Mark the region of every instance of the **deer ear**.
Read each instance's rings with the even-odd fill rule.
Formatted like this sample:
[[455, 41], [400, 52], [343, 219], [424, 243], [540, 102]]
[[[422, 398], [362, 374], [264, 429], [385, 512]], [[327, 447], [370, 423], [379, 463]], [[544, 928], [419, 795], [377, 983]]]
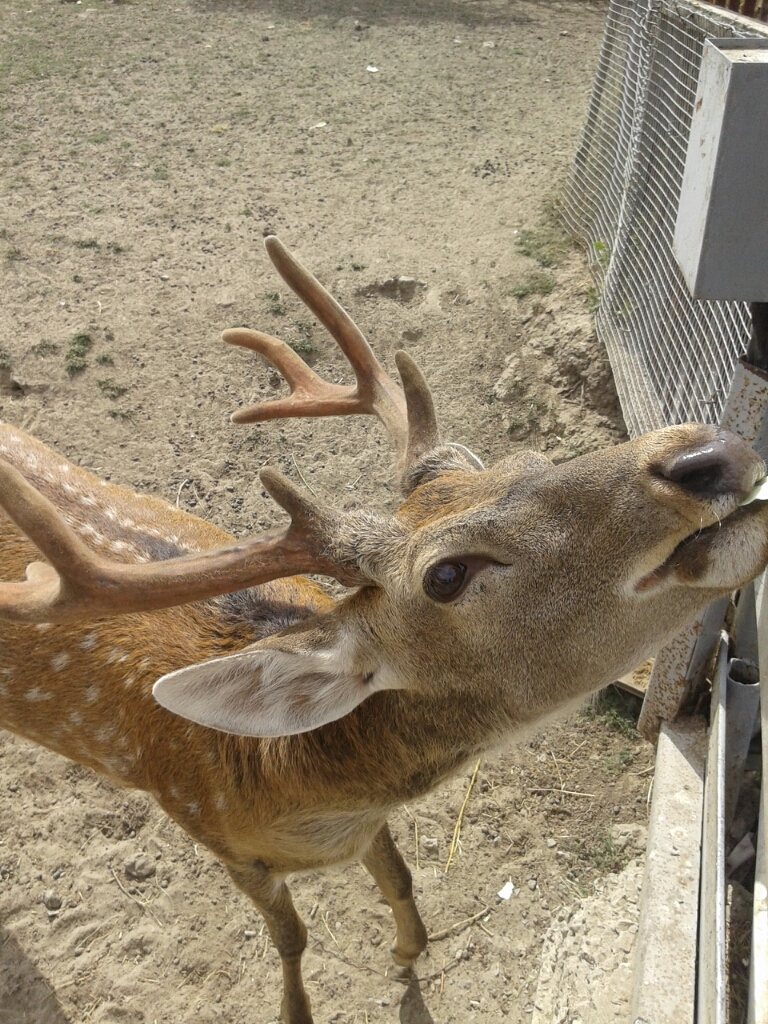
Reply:
[[193, 665], [164, 675], [154, 685], [153, 696], [165, 708], [196, 723], [233, 734], [263, 737], [273, 737], [306, 732], [343, 717], [374, 692], [400, 686], [388, 672], [356, 672], [344, 667], [338, 650], [334, 648], [306, 652], [257, 647], [249, 650]]

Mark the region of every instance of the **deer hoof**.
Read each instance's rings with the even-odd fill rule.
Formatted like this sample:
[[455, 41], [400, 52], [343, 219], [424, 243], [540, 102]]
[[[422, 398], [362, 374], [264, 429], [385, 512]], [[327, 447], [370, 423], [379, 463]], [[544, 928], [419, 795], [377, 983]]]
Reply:
[[394, 960], [396, 966], [398, 975], [402, 977], [411, 972], [419, 955], [418, 951], [410, 955], [398, 950], [395, 944], [390, 946], [390, 952]]

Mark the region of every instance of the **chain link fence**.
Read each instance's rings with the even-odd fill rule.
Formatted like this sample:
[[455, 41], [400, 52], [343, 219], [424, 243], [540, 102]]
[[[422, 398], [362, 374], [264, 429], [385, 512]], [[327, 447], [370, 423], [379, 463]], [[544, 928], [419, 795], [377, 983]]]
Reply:
[[750, 319], [747, 304], [692, 300], [671, 250], [704, 39], [768, 35], [768, 26], [696, 0], [610, 0], [597, 73], [584, 127], [562, 209], [567, 226], [586, 246], [599, 297], [595, 326], [610, 358], [629, 435], [684, 421], [719, 422], [736, 361], [749, 341]]

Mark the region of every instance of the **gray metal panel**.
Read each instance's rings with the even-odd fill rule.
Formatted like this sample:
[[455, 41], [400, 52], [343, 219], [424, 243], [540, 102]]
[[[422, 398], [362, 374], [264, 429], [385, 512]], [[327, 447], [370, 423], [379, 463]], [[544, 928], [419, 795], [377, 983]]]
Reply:
[[768, 177], [768, 39], [718, 39], [705, 42], [672, 248], [693, 297], [701, 299], [768, 301]]
[[730, 659], [727, 681], [727, 703], [725, 782], [724, 829], [728, 830], [733, 820], [743, 781], [744, 767], [759, 710], [759, 684], [744, 681], [746, 676], [757, 677], [757, 663], [742, 659]]
[[759, 655], [754, 584], [750, 582], [740, 592], [733, 625], [731, 632], [732, 636], [732, 650], [734, 657], [747, 660], [759, 667]]
[[[768, 1020], [768, 853], [766, 845], [766, 828], [768, 821], [768, 787], [764, 778], [762, 786], [761, 803], [756, 856], [756, 873], [754, 887], [753, 917], [748, 1010], [748, 1024], [767, 1024]], [[763, 713], [763, 763], [768, 763], [768, 716]], [[768, 704], [768, 684], [762, 683], [762, 702], [764, 709]]]
[[754, 886], [752, 945], [750, 963], [750, 982], [748, 1012], [748, 1024], [768, 1024], [768, 845], [766, 841], [766, 831], [768, 827], [768, 781], [765, 776], [768, 765], [768, 589], [765, 574], [755, 583], [757, 609], [761, 700], [762, 753], [763, 772]]

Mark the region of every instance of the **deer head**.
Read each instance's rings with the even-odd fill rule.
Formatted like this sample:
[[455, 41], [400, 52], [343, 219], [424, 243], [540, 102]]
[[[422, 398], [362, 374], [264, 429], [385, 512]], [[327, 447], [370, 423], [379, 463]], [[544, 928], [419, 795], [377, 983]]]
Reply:
[[233, 655], [170, 673], [156, 684], [154, 694], [162, 704], [191, 719], [227, 731], [255, 735], [275, 735], [307, 730], [344, 715], [378, 689], [400, 689], [465, 708], [489, 709], [500, 735], [608, 682], [656, 651], [714, 597], [740, 586], [762, 568], [768, 554], [766, 505], [738, 506], [764, 471], [760, 459], [738, 439], [709, 427], [688, 426], [669, 429], [556, 467], [537, 454], [507, 459], [487, 471], [433, 470], [389, 520], [363, 513], [346, 517], [323, 550], [349, 580], [352, 565], [361, 585], [330, 612]]

